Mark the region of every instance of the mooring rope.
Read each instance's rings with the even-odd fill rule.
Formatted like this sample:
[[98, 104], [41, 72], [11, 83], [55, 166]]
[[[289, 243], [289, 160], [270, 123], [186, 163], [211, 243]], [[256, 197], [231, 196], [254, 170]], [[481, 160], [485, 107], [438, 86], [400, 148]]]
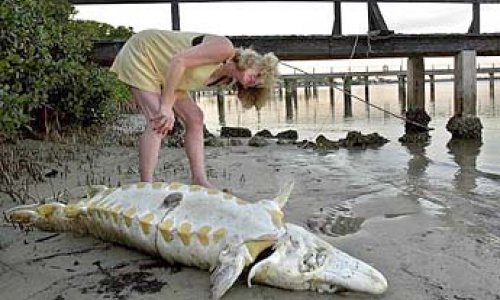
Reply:
[[[342, 88], [338, 87], [334, 84], [331, 86], [344, 94], [349, 96], [381, 111], [394, 117], [402, 120], [415, 126], [420, 127], [428, 131], [433, 130], [433, 128], [428, 127], [412, 120], [410, 120], [402, 116], [396, 114], [388, 110], [378, 106], [364, 99], [349, 92]], [[300, 72], [308, 76], [313, 77], [313, 74], [307, 72], [302, 69], [280, 61], [280, 65], [281, 64], [292, 69]], [[317, 132], [313, 135], [314, 139], [319, 132]], [[351, 58], [354, 54], [354, 49], [351, 54]], [[352, 48], [355, 49], [355, 47]]]

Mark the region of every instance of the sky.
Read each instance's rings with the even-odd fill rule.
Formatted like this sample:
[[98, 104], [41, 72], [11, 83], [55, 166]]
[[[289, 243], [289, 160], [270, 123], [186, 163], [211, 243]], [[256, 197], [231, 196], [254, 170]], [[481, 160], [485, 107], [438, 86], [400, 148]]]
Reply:
[[[280, 35], [331, 34], [333, 23], [333, 3], [303, 2], [229, 3], [179, 3], [181, 30], [226, 35]], [[393, 3], [378, 3], [389, 29], [399, 33], [466, 33], [472, 19], [472, 4]], [[170, 4], [161, 4], [82, 5], [75, 6], [78, 12], [76, 18], [102, 22], [117, 26], [121, 25], [133, 27], [135, 32], [150, 28], [171, 29], [171, 21]], [[399, 69], [401, 65], [406, 68], [406, 58], [391, 59], [307, 61], [293, 61], [289, 63], [308, 72], [327, 72], [333, 69], [338, 71], [343, 70], [361, 71], [368, 67], [373, 70], [382, 69], [385, 64], [391, 69]], [[364, 34], [368, 31], [366, 3], [342, 3], [342, 34]], [[481, 4], [481, 33], [500, 32], [500, 23], [497, 18], [500, 14], [500, 4]], [[453, 58], [425, 58], [426, 67], [444, 68], [453, 64]], [[500, 57], [478, 57], [477, 62], [482, 65], [500, 65]], [[282, 66], [281, 73], [294, 73], [291, 69]]]

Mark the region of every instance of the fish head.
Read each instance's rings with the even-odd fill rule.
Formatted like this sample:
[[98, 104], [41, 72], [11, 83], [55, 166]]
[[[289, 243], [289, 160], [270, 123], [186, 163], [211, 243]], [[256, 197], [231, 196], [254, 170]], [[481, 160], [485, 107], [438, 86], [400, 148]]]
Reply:
[[387, 288], [387, 281], [381, 273], [366, 263], [347, 254], [335, 248], [312, 233], [299, 226], [286, 223], [286, 232], [273, 247], [273, 252], [267, 257], [259, 261], [251, 268], [248, 278], [248, 282], [250, 286], [252, 281], [272, 286], [295, 290], [308, 290], [331, 293], [338, 291], [348, 290], [376, 294], [382, 294]]

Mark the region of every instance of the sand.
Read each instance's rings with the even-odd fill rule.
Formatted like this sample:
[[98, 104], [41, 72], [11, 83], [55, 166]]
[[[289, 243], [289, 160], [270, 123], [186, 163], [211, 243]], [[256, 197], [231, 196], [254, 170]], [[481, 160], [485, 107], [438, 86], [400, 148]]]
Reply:
[[[228, 188], [233, 193], [249, 201], [272, 197], [288, 179], [295, 179], [295, 188], [284, 211], [286, 221], [310, 228], [338, 248], [373, 265], [387, 277], [390, 287], [384, 295], [374, 296], [351, 292], [334, 295], [323, 295], [311, 292], [296, 292], [256, 285], [247, 289], [244, 280], [239, 280], [223, 299], [409, 299], [413, 300], [426, 299], [500, 299], [500, 240], [495, 231], [469, 217], [467, 201], [435, 202], [426, 193], [437, 195], [442, 191], [438, 183], [417, 184], [422, 177], [406, 171], [407, 165], [380, 167], [377, 172], [370, 172], [370, 160], [379, 155], [396, 154], [389, 149], [386, 154], [368, 150], [353, 152], [341, 150], [325, 156], [293, 145], [272, 144], [261, 148], [242, 146], [205, 149], [210, 180], [220, 188]], [[172, 265], [134, 250], [88, 237], [75, 236], [69, 233], [54, 234], [35, 230], [26, 234], [5, 223], [0, 229], [0, 300], [41, 299], [209, 299], [209, 273], [184, 266]], [[29, 194], [36, 198], [49, 197], [88, 183], [117, 185], [138, 181], [136, 147], [107, 145], [57, 144], [26, 140], [16, 146], [4, 145], [2, 156], [26, 157], [35, 162], [40, 173], [55, 176], [37, 184], [30, 184]], [[189, 182], [187, 163], [183, 150], [163, 147], [157, 174], [158, 180]], [[0, 211], [16, 205], [9, 193], [0, 193]], [[13, 181], [18, 186], [2, 187], [4, 191], [18, 190], [25, 176]]]

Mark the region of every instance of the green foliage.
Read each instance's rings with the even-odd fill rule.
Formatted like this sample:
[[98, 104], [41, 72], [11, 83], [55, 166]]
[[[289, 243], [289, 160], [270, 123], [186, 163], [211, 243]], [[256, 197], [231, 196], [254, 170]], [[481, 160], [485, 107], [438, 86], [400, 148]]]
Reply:
[[38, 111], [44, 107], [49, 107], [63, 127], [72, 126], [86, 126], [112, 119], [116, 116], [115, 103], [126, 96], [123, 86], [106, 70], [93, 65], [88, 59], [92, 46], [92, 40], [102, 38], [125, 38], [131, 35], [131, 30], [123, 27], [114, 30], [110, 25], [89, 21], [72, 21], [75, 9], [65, 0], [1, 0], [0, 5], [0, 134], [12, 135], [36, 122], [40, 115]]
[[133, 33], [132, 28], [128, 27], [120, 26], [116, 28], [108, 24], [98, 22], [94, 21], [84, 20], [76, 20], [72, 23], [78, 26], [82, 30], [91, 34], [92, 36], [91, 38], [95, 40], [102, 39], [112, 40], [115, 39], [125, 39], [130, 37]]

